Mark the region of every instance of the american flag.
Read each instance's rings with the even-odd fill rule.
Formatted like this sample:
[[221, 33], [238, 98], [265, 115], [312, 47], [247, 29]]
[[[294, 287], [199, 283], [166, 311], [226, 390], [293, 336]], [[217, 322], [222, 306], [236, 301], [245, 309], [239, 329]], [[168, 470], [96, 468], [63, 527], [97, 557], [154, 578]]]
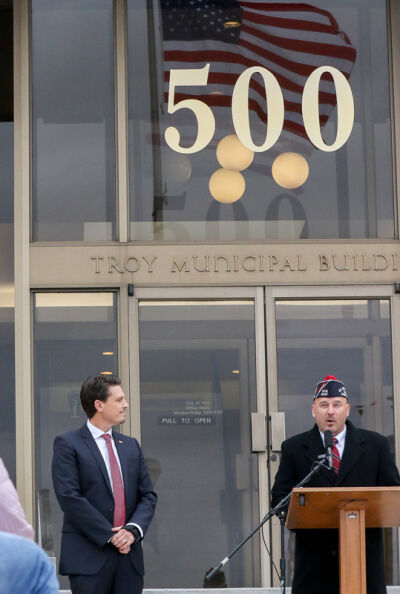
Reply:
[[[175, 93], [175, 103], [188, 98], [199, 98], [210, 106], [230, 108], [233, 88], [239, 76], [247, 67], [260, 66], [271, 71], [279, 82], [284, 97], [285, 109], [284, 131], [294, 138], [307, 138], [302, 119], [302, 95], [305, 83], [310, 74], [320, 66], [331, 66], [337, 68], [349, 79], [356, 57], [356, 52], [349, 39], [329, 12], [310, 4], [273, 2], [229, 0], [161, 0], [163, 35], [165, 94], [164, 100], [168, 100], [169, 69], [202, 68], [207, 63], [211, 63], [207, 87], [180, 89]], [[337, 101], [332, 78], [327, 74], [322, 77], [319, 90], [320, 116], [321, 128], [326, 123]], [[249, 111], [257, 115], [258, 122], [266, 122], [266, 105], [264, 84], [258, 76], [252, 76], [249, 93]], [[265, 126], [259, 133], [265, 136]]]

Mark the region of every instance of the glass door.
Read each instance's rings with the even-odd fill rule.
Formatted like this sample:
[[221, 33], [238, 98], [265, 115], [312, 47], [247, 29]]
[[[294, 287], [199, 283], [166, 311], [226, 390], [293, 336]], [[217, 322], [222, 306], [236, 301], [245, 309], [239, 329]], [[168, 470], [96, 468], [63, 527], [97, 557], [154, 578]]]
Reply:
[[[86, 423], [86, 416], [81, 407], [79, 394], [82, 383], [88, 375], [118, 373], [118, 297], [116, 292], [60, 291], [35, 292], [32, 297], [34, 396], [35, 461], [36, 521], [38, 541], [50, 557], [54, 557], [59, 563], [63, 514], [56, 499], [51, 478], [51, 466], [54, 440], [57, 435], [77, 429]], [[69, 588], [68, 577], [58, 576], [62, 590]]]
[[[388, 437], [393, 451], [398, 451], [398, 433], [395, 429], [395, 397], [400, 373], [392, 362], [398, 348], [395, 329], [400, 322], [400, 300], [391, 287], [310, 287], [137, 289], [129, 307], [131, 358], [131, 424], [135, 434], [140, 437], [159, 499], [157, 514], [144, 543], [146, 559], [148, 588], [198, 588], [204, 586], [204, 575], [246, 536], [268, 509], [270, 489], [279, 464], [280, 444], [286, 431], [286, 437], [312, 428], [311, 403], [316, 383], [327, 374], [334, 374], [344, 382], [351, 396], [351, 421], [357, 426], [377, 431]], [[266, 587], [278, 583], [260, 533], [253, 538], [224, 568], [214, 585], [233, 587]], [[399, 551], [397, 530], [386, 530], [384, 536], [387, 584], [399, 583]], [[269, 442], [265, 450], [253, 446], [257, 433], [251, 423], [252, 413], [262, 413], [270, 421]], [[278, 520], [274, 520], [263, 529], [267, 547], [271, 539], [275, 565], [279, 568], [280, 532]], [[294, 543], [288, 532], [286, 538], [289, 584], [293, 573]]]
[[[314, 422], [311, 416], [312, 399], [316, 384], [328, 374], [334, 375], [344, 382], [350, 397], [351, 410], [350, 419], [355, 426], [376, 431], [388, 437], [393, 453], [395, 453], [394, 389], [393, 385], [391, 287], [353, 288], [349, 289], [321, 288], [272, 289], [268, 292], [267, 303], [268, 329], [276, 335], [276, 347], [269, 382], [270, 407], [272, 411], [284, 412], [285, 418], [286, 438], [311, 428]], [[397, 529], [384, 529], [384, 540], [387, 584], [399, 584], [398, 545]], [[287, 546], [289, 579], [293, 575], [294, 552], [294, 536], [287, 533]], [[270, 468], [272, 483], [279, 461], [279, 454], [273, 451]], [[279, 534], [276, 526], [274, 543], [279, 556]]]
[[[252, 452], [251, 412], [265, 411], [265, 382], [264, 367], [256, 360], [257, 344], [263, 344], [263, 289], [146, 290], [137, 289], [132, 305], [132, 331], [139, 346], [139, 370], [133, 359], [131, 384], [136, 384], [140, 399], [140, 432], [143, 449], [159, 498], [157, 513], [144, 542], [147, 573], [146, 588], [203, 588], [205, 574], [231, 551], [235, 546], [257, 523], [265, 507], [267, 490], [265, 450], [260, 454]], [[262, 565], [267, 566], [260, 549], [260, 538], [254, 537], [215, 578], [214, 587], [257, 587], [262, 585]], [[137, 411], [133, 411], [132, 425], [138, 427]]]

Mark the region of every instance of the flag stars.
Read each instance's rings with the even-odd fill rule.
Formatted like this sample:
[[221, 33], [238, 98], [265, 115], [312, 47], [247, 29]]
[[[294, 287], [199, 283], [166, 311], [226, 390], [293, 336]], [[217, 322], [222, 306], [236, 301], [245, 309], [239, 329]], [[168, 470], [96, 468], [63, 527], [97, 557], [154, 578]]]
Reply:
[[234, 33], [225, 26], [225, 22], [233, 20], [240, 22], [242, 9], [240, 8], [234, 8], [232, 4], [224, 8], [222, 1], [196, 0], [161, 0], [164, 41], [169, 41], [173, 39], [185, 41], [197, 41], [209, 39], [229, 43], [238, 43], [240, 32], [239, 26]]

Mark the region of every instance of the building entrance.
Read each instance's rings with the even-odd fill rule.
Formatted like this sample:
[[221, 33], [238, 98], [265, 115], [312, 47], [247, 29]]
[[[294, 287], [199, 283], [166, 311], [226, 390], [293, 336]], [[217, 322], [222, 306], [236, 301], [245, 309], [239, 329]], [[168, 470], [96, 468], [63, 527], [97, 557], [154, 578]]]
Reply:
[[[41, 544], [50, 555], [58, 558], [62, 515], [52, 491], [50, 472], [52, 445], [55, 435], [78, 427], [86, 421], [79, 405], [79, 387], [87, 374], [120, 372], [130, 403], [131, 415], [121, 430], [140, 438], [159, 499], [156, 517], [144, 541], [147, 573], [146, 588], [202, 588], [206, 572], [224, 557], [253, 528], [268, 510], [270, 489], [279, 463], [281, 439], [308, 429], [312, 424], [310, 410], [315, 383], [326, 374], [334, 374], [346, 384], [350, 395], [351, 419], [357, 426], [378, 431], [388, 437], [393, 451], [399, 452], [395, 413], [400, 371], [393, 364], [399, 350], [397, 331], [400, 323], [399, 298], [391, 285], [361, 287], [260, 287], [136, 288], [133, 297], [122, 291], [80, 291], [36, 292], [33, 297], [34, 437], [36, 523]], [[274, 521], [242, 549], [224, 569], [217, 585], [236, 588], [266, 586], [277, 582], [262, 537], [279, 562], [279, 525]], [[387, 584], [398, 584], [398, 531], [385, 532]], [[293, 566], [293, 542], [287, 533], [289, 580]]]
[[[349, 395], [350, 419], [355, 426], [376, 431], [386, 436], [394, 453], [396, 449], [394, 409], [394, 386], [392, 359], [392, 329], [397, 312], [397, 296], [391, 296], [383, 287], [366, 289], [350, 287], [326, 290], [320, 288], [286, 289], [272, 289], [267, 291], [267, 321], [271, 327], [268, 331], [277, 338], [274, 348], [277, 364], [267, 367], [274, 375], [270, 378], [269, 402], [270, 412], [279, 411], [285, 414], [286, 437], [308, 430], [312, 425], [311, 410], [312, 396], [316, 383], [328, 374], [334, 374], [345, 383]], [[384, 530], [384, 538], [387, 584], [398, 584], [398, 540], [397, 529]], [[294, 558], [294, 535], [287, 532], [287, 550], [289, 562], [289, 574], [292, 575]], [[271, 476], [275, 474], [279, 459], [272, 454], [270, 466]], [[278, 530], [274, 530], [274, 542], [279, 542]]]
[[[150, 587], [199, 587], [207, 570], [229, 552], [257, 523], [268, 504], [270, 487], [278, 466], [281, 439], [310, 428], [313, 423], [310, 411], [315, 384], [327, 374], [335, 374], [345, 383], [350, 394], [351, 420], [358, 426], [378, 431], [388, 437], [395, 452], [392, 356], [392, 312], [396, 305], [387, 289], [365, 291], [353, 288], [327, 291], [316, 288], [275, 288], [240, 290], [240, 296], [228, 289], [168, 290], [165, 295], [149, 290], [137, 291], [137, 312], [141, 438], [161, 498], [157, 517], [146, 542]], [[255, 537], [225, 568], [221, 581], [231, 587], [258, 586], [275, 580], [262, 539]], [[385, 534], [387, 583], [398, 584], [398, 530], [387, 530]], [[251, 412], [266, 413], [269, 438], [264, 451], [257, 451], [253, 442], [259, 435], [251, 423]], [[268, 541], [270, 537], [276, 563], [279, 558], [279, 527], [273, 521], [271, 527], [264, 529]], [[293, 569], [293, 537], [286, 533], [290, 580]]]
[[[138, 299], [138, 333], [139, 337], [141, 441], [159, 498], [157, 515], [146, 538], [145, 553], [149, 570], [147, 588], [197, 588], [203, 586], [204, 576], [214, 564], [251, 530], [260, 516], [259, 456], [252, 452], [251, 413], [257, 411], [256, 334], [256, 290], [248, 292], [220, 291], [176, 295], [161, 299]], [[256, 538], [237, 554], [235, 562], [216, 578], [216, 585], [234, 587], [261, 586], [260, 541]]]

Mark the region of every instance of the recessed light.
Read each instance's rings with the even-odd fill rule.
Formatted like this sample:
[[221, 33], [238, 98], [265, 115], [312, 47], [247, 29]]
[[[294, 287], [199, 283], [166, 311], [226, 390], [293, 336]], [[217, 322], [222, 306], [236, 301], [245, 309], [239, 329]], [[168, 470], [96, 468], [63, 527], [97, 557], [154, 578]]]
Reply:
[[114, 373], [110, 371], [102, 371], [101, 374], [104, 375], [111, 375]]
[[114, 352], [110, 351], [106, 351], [102, 352], [102, 355], [107, 356], [108, 356], [114, 355]]
[[240, 22], [236, 21], [229, 21], [225, 22], [224, 25], [223, 25], [225, 29], [234, 28], [240, 27]]
[[232, 373], [235, 374], [239, 374], [240, 372], [240, 370], [236, 369], [232, 370]]

